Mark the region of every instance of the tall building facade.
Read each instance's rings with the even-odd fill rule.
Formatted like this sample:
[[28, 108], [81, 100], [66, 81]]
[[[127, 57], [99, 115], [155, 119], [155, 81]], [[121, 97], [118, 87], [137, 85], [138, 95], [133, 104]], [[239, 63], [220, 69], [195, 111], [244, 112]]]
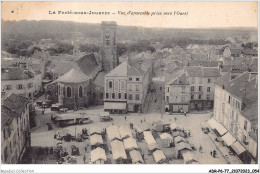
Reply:
[[103, 21], [101, 25], [102, 29], [102, 69], [107, 73], [114, 69], [118, 64], [117, 48], [116, 41], [116, 33], [117, 23], [113, 21], [109, 22], [107, 21]]
[[[258, 139], [258, 88], [258, 77], [257, 73], [244, 72], [234, 78], [232, 77], [232, 73], [225, 74], [225, 75], [215, 81], [216, 86], [215, 90], [214, 109], [214, 115], [215, 123], [223, 125], [227, 133], [223, 137], [229, 134], [229, 140], [233, 140], [230, 147], [234, 150], [241, 160], [245, 163], [257, 163], [258, 155], [258, 143], [257, 145]], [[236, 144], [239, 144], [241, 148], [237, 148]], [[225, 142], [226, 139], [223, 138]]]

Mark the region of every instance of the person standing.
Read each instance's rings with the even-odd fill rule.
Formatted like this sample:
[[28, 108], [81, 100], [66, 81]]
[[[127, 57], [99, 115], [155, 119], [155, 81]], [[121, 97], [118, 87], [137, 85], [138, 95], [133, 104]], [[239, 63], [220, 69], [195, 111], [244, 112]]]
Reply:
[[216, 158], [216, 150], [214, 148], [213, 153], [213, 157]]
[[125, 116], [125, 121], [126, 119], [126, 114]]
[[213, 152], [211, 151], [210, 150], [210, 155], [213, 156]]
[[202, 146], [200, 144], [199, 151], [201, 154], [202, 152]]
[[83, 157], [83, 161], [85, 165], [86, 158], [85, 154]]

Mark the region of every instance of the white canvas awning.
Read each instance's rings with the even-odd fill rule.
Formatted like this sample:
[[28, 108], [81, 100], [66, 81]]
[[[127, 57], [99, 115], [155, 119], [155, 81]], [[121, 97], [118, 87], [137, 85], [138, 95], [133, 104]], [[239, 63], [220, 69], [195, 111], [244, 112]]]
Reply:
[[118, 126], [112, 125], [110, 125], [110, 126], [106, 128], [106, 132], [109, 140], [112, 141], [116, 139], [121, 140], [121, 138], [118, 128]]
[[122, 159], [127, 159], [127, 157], [124, 147], [123, 143], [120, 141], [117, 140], [113, 141], [110, 143], [112, 148], [113, 159], [115, 160]]
[[150, 130], [150, 127], [148, 123], [147, 122], [144, 122], [140, 123], [136, 123], [134, 124], [134, 128], [135, 128], [137, 132], [141, 133], [141, 132]]
[[193, 153], [188, 151], [188, 152], [183, 153], [182, 155], [184, 160], [184, 164], [189, 164], [193, 162], [198, 162], [198, 161], [194, 154]]
[[167, 133], [162, 133], [161, 135], [160, 133], [160, 138], [163, 139], [167, 139], [172, 141], [173, 139], [171, 135]]
[[188, 141], [184, 138], [180, 136], [178, 136], [174, 138], [175, 145], [176, 144], [177, 144], [181, 142], [185, 142], [188, 143]]
[[139, 151], [135, 150], [131, 150], [133, 151], [129, 151], [131, 152], [129, 153], [132, 160], [132, 163], [135, 164], [140, 163], [144, 163], [143, 159]]
[[96, 134], [101, 134], [102, 132], [102, 128], [99, 126], [95, 125], [91, 125], [91, 127], [89, 129], [89, 135]]
[[239, 155], [246, 151], [246, 149], [242, 146], [240, 142], [237, 141], [231, 145], [232, 149], [238, 154], [236, 155]]
[[126, 110], [126, 103], [122, 103], [108, 102], [104, 102], [104, 109], [111, 109], [122, 110]]
[[90, 138], [90, 143], [93, 147], [93, 145], [103, 144], [103, 140], [101, 135], [93, 134], [95, 135], [90, 136], [89, 140]]
[[101, 160], [106, 161], [107, 160], [105, 152], [105, 150], [99, 147], [91, 151], [91, 163], [95, 163], [96, 161]]
[[156, 150], [153, 154], [154, 159], [156, 163], [160, 163], [164, 161], [165, 159], [166, 161], [166, 158], [162, 150]]
[[220, 135], [220, 136], [224, 135], [227, 131], [227, 129], [220, 123], [215, 120], [215, 118], [210, 118], [212, 119], [208, 120], [208, 124], [209, 124], [211, 128], [216, 129]]
[[174, 122], [170, 124], [170, 126], [171, 130], [177, 129], [178, 127], [178, 125]]
[[137, 149], [138, 149], [138, 146], [135, 139], [133, 137], [129, 137], [129, 138], [123, 140], [123, 143], [126, 150]]
[[228, 145], [226, 146], [229, 146], [235, 142], [236, 141], [236, 137], [235, 139], [228, 131], [226, 134], [221, 137], [223, 141]]
[[119, 127], [119, 132], [122, 139], [129, 138], [127, 137], [132, 137], [132, 133], [129, 126], [127, 125], [123, 125]]
[[143, 134], [144, 134], [144, 138], [147, 144], [152, 144], [156, 143], [156, 142], [153, 136], [151, 131], [144, 131]]

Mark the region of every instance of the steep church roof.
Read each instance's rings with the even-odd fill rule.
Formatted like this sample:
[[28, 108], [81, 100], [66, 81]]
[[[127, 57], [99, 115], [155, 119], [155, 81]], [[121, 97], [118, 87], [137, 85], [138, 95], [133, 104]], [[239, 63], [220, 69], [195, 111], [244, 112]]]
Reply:
[[87, 77], [86, 73], [85, 75], [83, 71], [79, 69], [74, 68], [72, 69], [68, 72], [63, 75], [57, 79], [58, 82], [69, 83], [77, 83], [84, 82], [90, 79], [88, 75]]
[[90, 75], [98, 66], [98, 63], [97, 63], [95, 55], [92, 53], [90, 54], [88, 54], [76, 60], [76, 63], [79, 68], [80, 66], [80, 68], [86, 75]]

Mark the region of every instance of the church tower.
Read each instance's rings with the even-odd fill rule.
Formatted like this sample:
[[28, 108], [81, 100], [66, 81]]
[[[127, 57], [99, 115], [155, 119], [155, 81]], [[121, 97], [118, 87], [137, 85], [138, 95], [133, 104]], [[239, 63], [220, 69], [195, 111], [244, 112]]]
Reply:
[[101, 25], [102, 27], [102, 67], [103, 70], [108, 73], [109, 72], [117, 66], [119, 61], [118, 60], [117, 52], [116, 37], [116, 33], [117, 23], [113, 21], [103, 21]]

